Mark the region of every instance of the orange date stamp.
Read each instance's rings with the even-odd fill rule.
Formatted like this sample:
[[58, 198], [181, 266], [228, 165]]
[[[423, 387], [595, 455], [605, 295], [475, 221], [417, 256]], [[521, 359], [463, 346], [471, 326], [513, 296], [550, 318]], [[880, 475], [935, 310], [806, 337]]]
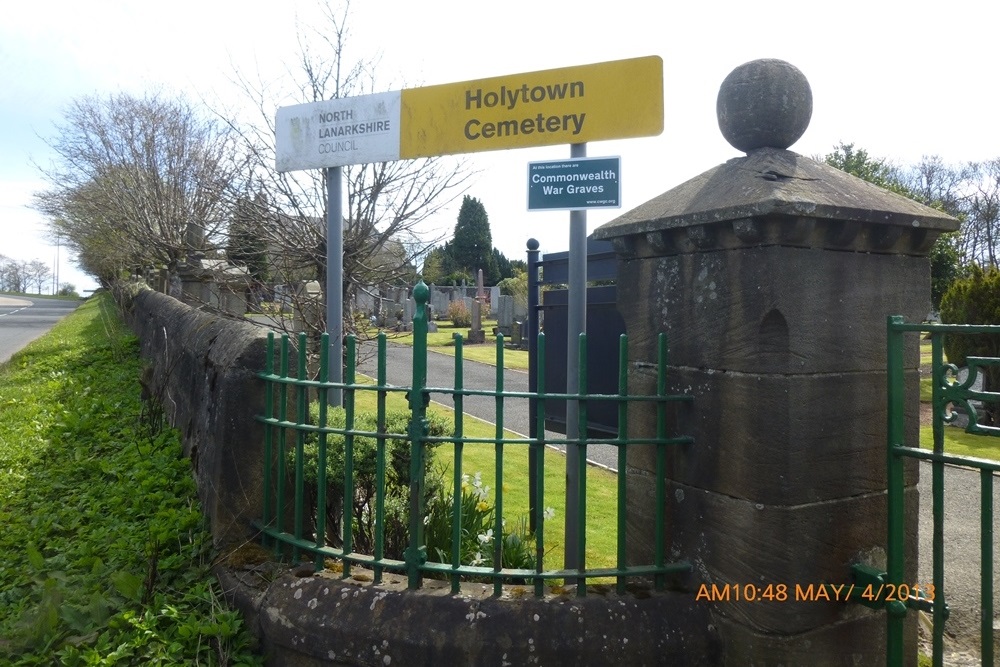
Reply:
[[773, 583], [765, 584], [744, 583], [746, 584], [701, 584], [696, 594], [695, 601], [714, 602], [844, 602], [853, 601], [876, 602], [906, 602], [911, 599], [917, 599], [933, 602], [935, 598], [935, 586], [931, 584], [800, 584]]

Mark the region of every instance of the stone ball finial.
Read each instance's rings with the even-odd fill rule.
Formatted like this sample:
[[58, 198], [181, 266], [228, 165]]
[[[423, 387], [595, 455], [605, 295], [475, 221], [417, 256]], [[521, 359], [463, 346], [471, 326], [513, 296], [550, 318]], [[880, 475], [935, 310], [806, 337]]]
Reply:
[[717, 100], [717, 113], [719, 126], [723, 135], [732, 146], [747, 153], [764, 147], [786, 149], [801, 137], [807, 128], [812, 115], [812, 95], [810, 85], [801, 71], [786, 61], [775, 59], [760, 59], [745, 63], [734, 69], [721, 84]]

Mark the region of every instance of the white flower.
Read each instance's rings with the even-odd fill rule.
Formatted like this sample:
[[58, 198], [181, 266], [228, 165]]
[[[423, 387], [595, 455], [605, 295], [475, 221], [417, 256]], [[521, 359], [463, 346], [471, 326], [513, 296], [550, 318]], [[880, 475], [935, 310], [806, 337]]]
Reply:
[[426, 515], [423, 520], [423, 523], [425, 526], [430, 524], [430, 515]]
[[473, 559], [471, 564], [474, 566], [478, 566], [483, 564], [484, 560], [481, 553], [477, 551]]
[[486, 533], [482, 533], [477, 536], [478, 539], [481, 544], [487, 544], [491, 542], [493, 538], [493, 529], [487, 529]]
[[555, 509], [552, 507], [546, 507], [543, 512], [543, 519], [548, 520], [554, 518], [555, 514]]

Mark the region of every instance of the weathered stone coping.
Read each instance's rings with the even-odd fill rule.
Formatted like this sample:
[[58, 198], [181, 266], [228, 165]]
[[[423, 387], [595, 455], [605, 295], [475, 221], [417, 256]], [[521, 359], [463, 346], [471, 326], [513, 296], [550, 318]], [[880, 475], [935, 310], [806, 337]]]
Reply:
[[372, 665], [481, 665], [485, 666], [558, 665], [719, 665], [717, 638], [708, 606], [687, 593], [642, 591], [621, 596], [600, 587], [583, 599], [570, 594], [534, 598], [530, 586], [507, 586], [502, 597], [492, 597], [492, 584], [464, 584], [459, 594], [452, 594], [446, 581], [425, 580], [422, 590], [407, 591], [405, 577], [386, 573], [382, 585], [373, 584], [370, 572], [354, 568], [354, 578], [344, 580], [336, 572], [259, 568], [216, 570], [230, 604], [240, 609], [262, 643], [269, 665]]
[[833, 167], [784, 149], [762, 148], [719, 165], [619, 216], [594, 231], [594, 238], [613, 240], [616, 251], [627, 258], [775, 244], [871, 252], [925, 254], [941, 232], [958, 229], [958, 220], [942, 212], [873, 185]]

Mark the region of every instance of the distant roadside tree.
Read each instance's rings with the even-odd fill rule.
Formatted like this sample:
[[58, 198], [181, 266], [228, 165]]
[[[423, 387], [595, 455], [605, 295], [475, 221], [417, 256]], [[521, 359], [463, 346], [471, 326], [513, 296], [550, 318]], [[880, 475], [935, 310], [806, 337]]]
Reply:
[[51, 278], [51, 270], [47, 264], [38, 260], [32, 260], [26, 264], [27, 278], [27, 282], [35, 288], [37, 294], [41, 296], [43, 287], [48, 284]]
[[[49, 217], [49, 230], [75, 251], [82, 269], [106, 283], [119, 277], [123, 271], [148, 266], [163, 266], [172, 272], [190, 251], [207, 251], [229, 219], [230, 194], [245, 171], [228, 128], [209, 118], [184, 99], [154, 92], [137, 97], [124, 92], [103, 96], [85, 96], [71, 102], [49, 143], [57, 158], [41, 171], [49, 187], [35, 194], [34, 206]], [[190, 224], [201, 228], [200, 234], [188, 234]]]
[[0, 291], [20, 293], [27, 293], [29, 286], [29, 279], [28, 262], [21, 260], [16, 260], [6, 257], [0, 256]]

